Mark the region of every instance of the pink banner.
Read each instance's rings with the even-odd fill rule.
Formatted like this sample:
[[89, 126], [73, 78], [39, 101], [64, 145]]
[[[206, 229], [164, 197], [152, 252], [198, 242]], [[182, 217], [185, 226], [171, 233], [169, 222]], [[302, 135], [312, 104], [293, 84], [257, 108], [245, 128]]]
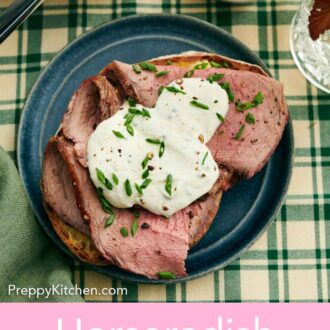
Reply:
[[136, 304], [94, 304], [14, 304], [0, 304], [0, 329], [13, 330], [137, 330], [315, 330], [330, 330], [330, 304], [309, 304], [305, 303], [293, 304], [207, 304], [196, 303], [192, 304], [159, 304], [155, 303], [151, 304], [140, 303]]

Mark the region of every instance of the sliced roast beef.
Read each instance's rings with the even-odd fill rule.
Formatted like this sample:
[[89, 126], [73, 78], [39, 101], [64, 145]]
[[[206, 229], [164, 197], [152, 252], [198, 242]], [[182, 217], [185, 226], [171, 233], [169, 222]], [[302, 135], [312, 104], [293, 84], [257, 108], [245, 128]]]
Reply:
[[[96, 247], [108, 261], [115, 264], [124, 269], [153, 278], [157, 278], [157, 273], [163, 271], [170, 271], [179, 276], [185, 276], [184, 264], [189, 246], [197, 242], [206, 232], [215, 216], [219, 206], [222, 191], [218, 191], [204, 199], [196, 201], [188, 207], [178, 212], [168, 219], [153, 214], [144, 210], [140, 210], [138, 229], [134, 237], [130, 233], [134, 217], [133, 213], [126, 209], [113, 209], [115, 216], [115, 222], [109, 227], [105, 229], [105, 224], [109, 216], [102, 208], [87, 169], [78, 162], [75, 155], [73, 143], [60, 136], [56, 138], [55, 146], [65, 163], [65, 168], [71, 177], [65, 177], [66, 182], [70, 182], [70, 187], [75, 189], [71, 191], [70, 204], [65, 205], [67, 209], [77, 209], [76, 204], [80, 212], [80, 217], [89, 223], [91, 236]], [[120, 232], [122, 227], [126, 228], [129, 234], [126, 238]], [[56, 172], [57, 176], [56, 180], [61, 181], [61, 172]], [[54, 197], [61, 198], [59, 194], [54, 193]]]
[[[234, 95], [234, 101], [230, 103], [225, 120], [208, 144], [217, 163], [247, 178], [251, 177], [263, 167], [277, 146], [282, 136], [288, 117], [288, 112], [283, 93], [283, 87], [278, 81], [260, 74], [248, 71], [241, 71], [223, 68], [210, 68], [202, 70], [194, 69], [192, 77], [205, 79], [217, 72], [225, 75], [218, 81], [229, 83]], [[138, 75], [133, 69], [131, 65], [115, 61], [102, 71], [110, 79], [116, 79], [122, 86], [126, 94], [136, 98], [138, 102], [146, 106], [153, 106], [157, 100], [160, 87], [166, 85], [175, 80], [182, 78], [192, 68], [159, 65], [157, 67], [158, 71], [170, 71], [170, 73], [158, 79], [153, 71], [144, 70]], [[263, 96], [263, 102], [247, 111], [241, 112], [236, 109], [235, 101], [239, 100], [243, 103], [252, 101], [259, 91]], [[255, 117], [255, 124], [249, 124], [244, 121], [248, 111]], [[238, 131], [242, 129], [241, 136], [237, 138]]]
[[63, 132], [66, 137], [75, 143], [75, 152], [79, 161], [83, 166], [87, 167], [86, 151], [88, 139], [98, 124], [103, 120], [110, 117], [112, 113], [117, 111], [122, 102], [122, 98], [117, 89], [116, 89], [102, 76], [95, 76], [87, 79], [83, 82], [72, 98], [63, 119]]
[[89, 234], [89, 228], [81, 217], [81, 214], [76, 203], [75, 192], [71, 175], [65, 161], [62, 157], [57, 147], [57, 143], [56, 138], [51, 138], [47, 145], [45, 152], [41, 185], [45, 203], [52, 208], [61, 219], [85, 234]]

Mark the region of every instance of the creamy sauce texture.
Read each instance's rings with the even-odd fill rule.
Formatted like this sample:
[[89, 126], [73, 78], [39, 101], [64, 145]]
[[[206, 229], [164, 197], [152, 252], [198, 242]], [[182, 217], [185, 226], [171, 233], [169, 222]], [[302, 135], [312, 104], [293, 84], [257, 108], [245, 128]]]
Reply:
[[[114, 206], [120, 208], [128, 208], [138, 204], [153, 213], [168, 217], [187, 206], [210, 190], [219, 176], [219, 169], [206, 145], [221, 123], [220, 117], [225, 117], [228, 107], [228, 98], [226, 93], [218, 84], [197, 78], [185, 78], [170, 84], [161, 94], [154, 108], [146, 108], [140, 105], [131, 106], [126, 102], [114, 116], [100, 123], [89, 139], [87, 152], [89, 172], [94, 185], [103, 189], [104, 197]], [[101, 182], [96, 172], [101, 172], [110, 183], [111, 189]]]

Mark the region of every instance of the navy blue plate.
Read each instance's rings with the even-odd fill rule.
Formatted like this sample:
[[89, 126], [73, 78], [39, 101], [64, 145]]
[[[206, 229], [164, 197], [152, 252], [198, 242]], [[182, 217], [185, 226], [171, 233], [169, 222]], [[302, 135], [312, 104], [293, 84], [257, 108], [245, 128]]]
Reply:
[[[42, 227], [58, 247], [70, 255], [71, 254], [55, 233], [43, 208], [41, 191], [39, 185], [44, 148], [49, 138], [55, 134], [71, 96], [85, 78], [95, 74], [114, 59], [130, 63], [138, 62], [162, 55], [178, 53], [189, 50], [210, 51], [259, 65], [268, 70], [256, 55], [229, 34], [217, 27], [193, 18], [174, 15], [149, 15], [147, 16], [133, 16], [117, 20], [103, 25], [85, 34], [72, 43], [57, 55], [39, 77], [27, 100], [20, 124], [18, 143], [18, 162], [21, 175], [32, 206]], [[293, 147], [292, 124], [290, 120], [279, 146], [267, 165], [253, 179], [241, 182], [224, 194], [219, 211], [214, 222], [205, 237], [190, 251], [186, 264], [189, 276], [175, 281], [182, 281], [194, 278], [223, 267], [233, 260], [257, 239], [270, 224], [276, 215], [281, 205], [287, 189], [292, 169]], [[160, 280], [152, 280], [112, 267], [92, 267], [96, 270], [105, 274], [125, 280], [148, 283], [164, 283]]]

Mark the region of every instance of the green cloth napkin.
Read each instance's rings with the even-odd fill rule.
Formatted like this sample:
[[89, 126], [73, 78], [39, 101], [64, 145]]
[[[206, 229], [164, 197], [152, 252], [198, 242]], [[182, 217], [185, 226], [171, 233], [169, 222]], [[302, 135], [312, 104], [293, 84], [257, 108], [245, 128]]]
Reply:
[[80, 296], [52, 294], [47, 299], [46, 296], [39, 297], [33, 296], [30, 299], [27, 295], [17, 294], [8, 294], [9, 285], [14, 285], [18, 288], [45, 288], [49, 289], [58, 285], [68, 288], [73, 288], [72, 279], [72, 274], [70, 269], [68, 260], [57, 250], [46, 236], [35, 220], [34, 215], [30, 207], [16, 168], [13, 161], [5, 151], [0, 146], [0, 301], [7, 302], [41, 301], [56, 302], [82, 302], [83, 300]]

